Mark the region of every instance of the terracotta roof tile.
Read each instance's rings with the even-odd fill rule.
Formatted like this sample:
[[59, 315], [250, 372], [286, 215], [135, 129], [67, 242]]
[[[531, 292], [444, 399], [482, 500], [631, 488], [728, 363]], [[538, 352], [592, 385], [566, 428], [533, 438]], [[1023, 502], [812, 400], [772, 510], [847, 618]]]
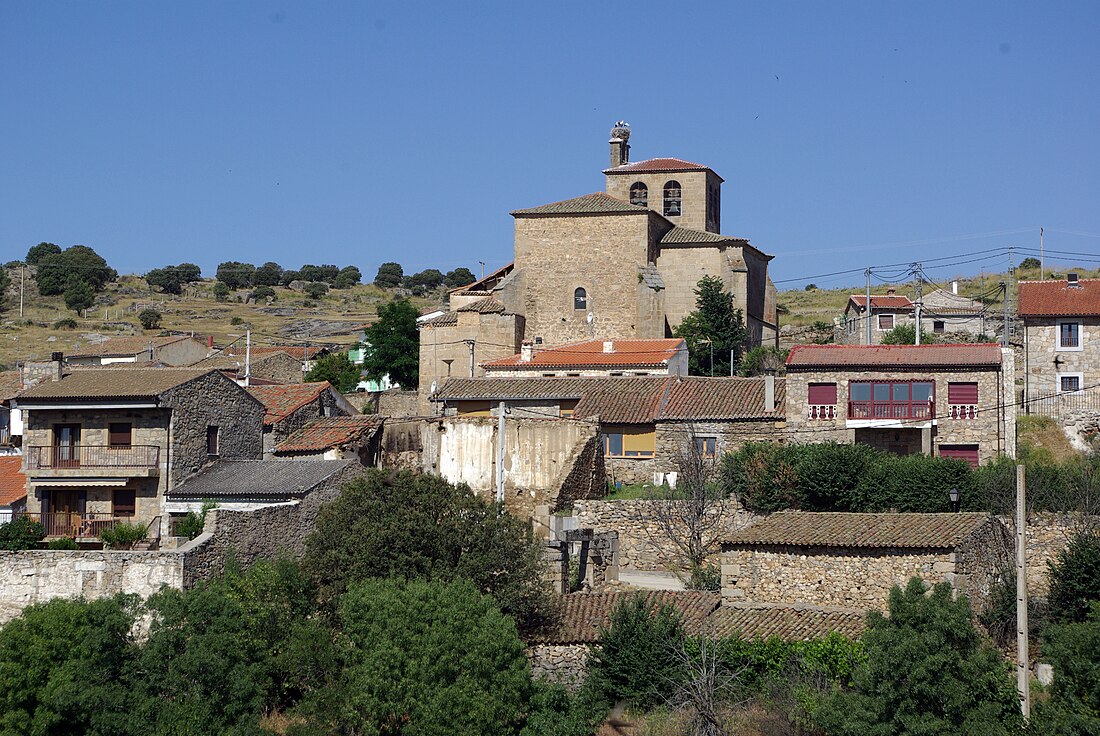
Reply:
[[695, 230], [684, 227], [676, 226], [663, 236], [660, 241], [662, 245], [681, 244], [720, 243], [730, 242], [747, 243], [747, 239], [732, 237], [714, 233]]
[[489, 296], [469, 303], [459, 308], [433, 318], [419, 322], [418, 327], [429, 327], [452, 326], [458, 324], [458, 313], [498, 314], [508, 314], [506, 306], [494, 297]]
[[579, 197], [525, 209], [515, 210], [511, 214], [515, 216], [546, 215], [550, 216], [588, 214], [640, 214], [649, 212], [648, 208], [641, 206], [613, 197], [602, 192], [598, 192]]
[[981, 367], [999, 367], [1003, 361], [999, 344], [976, 344], [888, 345], [799, 345], [792, 348], [786, 362], [788, 370], [807, 368], [871, 368], [882, 367], [891, 368], [920, 367], [924, 368]]
[[578, 368], [651, 367], [666, 365], [678, 352], [687, 350], [683, 339], [642, 340], [630, 339], [605, 341], [611, 343], [611, 352], [604, 352], [605, 340], [596, 340], [573, 343], [534, 351], [530, 361], [521, 361], [521, 354], [482, 363], [483, 367], [502, 370], [514, 369], [521, 370], [534, 370], [546, 367], [562, 369], [574, 367]]
[[115, 337], [99, 343], [86, 345], [82, 348], [74, 349], [66, 353], [67, 357], [75, 358], [96, 357], [131, 357], [149, 351], [150, 342], [155, 349], [181, 341], [194, 339], [186, 335], [174, 335], [170, 336], [146, 337]]
[[660, 412], [660, 419], [685, 421], [698, 420], [724, 420], [753, 418], [770, 419], [784, 419], [785, 379], [775, 379], [775, 411], [765, 411], [765, 380], [761, 378], [729, 378], [685, 377], [681, 381], [673, 382]]
[[776, 513], [734, 533], [723, 542], [723, 546], [819, 546], [869, 548], [953, 548], [983, 526], [998, 523], [992, 515], [984, 513], [860, 513], [783, 511]]
[[[322, 346], [251, 346], [251, 352], [253, 356], [268, 355], [276, 353], [285, 353], [300, 361], [310, 360], [322, 353], [327, 353], [329, 348]], [[223, 351], [224, 355], [244, 357], [247, 353], [245, 346], [235, 345]]]
[[1018, 307], [1017, 312], [1019, 316], [1100, 316], [1100, 279], [1080, 279], [1076, 287], [1069, 286], [1065, 279], [1045, 281], [1019, 281]]
[[250, 386], [245, 389], [265, 406], [264, 426], [272, 425], [285, 418], [304, 406], [316, 400], [322, 392], [331, 388], [330, 384], [326, 381], [297, 384], [285, 384], [261, 386]]
[[105, 399], [153, 399], [168, 390], [216, 371], [204, 369], [152, 368], [127, 368], [123, 369], [99, 368], [71, 372], [60, 381], [44, 382], [26, 391], [17, 398], [18, 403], [28, 403], [63, 399], [82, 400]]
[[23, 384], [19, 370], [0, 372], [0, 401], [6, 401], [12, 398], [23, 389]]
[[[877, 295], [871, 294], [871, 304], [873, 309], [885, 309], [890, 308], [908, 310], [914, 309], [914, 304], [907, 296], [901, 295]], [[866, 305], [866, 295], [851, 295], [849, 301], [861, 309]]]
[[384, 418], [377, 416], [356, 415], [340, 417], [323, 417], [300, 429], [274, 448], [276, 453], [289, 452], [319, 452], [359, 442], [374, 434], [383, 424]]
[[777, 638], [786, 641], [800, 641], [821, 638], [835, 632], [851, 639], [860, 637], [866, 628], [866, 611], [852, 609], [823, 609], [806, 606], [754, 606], [726, 606], [718, 607], [704, 623], [704, 632], [721, 638], [736, 637], [747, 640]]
[[26, 497], [26, 479], [21, 469], [23, 458], [19, 456], [1, 456], [0, 461], [0, 506], [8, 506]]
[[708, 166], [671, 157], [660, 157], [629, 163], [617, 167], [604, 170], [603, 174], [657, 173], [664, 172], [697, 171], [714, 171]]
[[647, 591], [638, 593], [630, 592], [575, 593], [560, 597], [559, 619], [556, 625], [535, 635], [531, 641], [538, 643], [571, 644], [599, 642], [599, 630], [610, 625], [611, 614], [619, 604], [640, 594], [650, 606], [669, 605], [675, 608], [680, 615], [682, 624], [688, 633], [698, 633], [709, 615], [720, 605], [720, 597], [713, 593], [689, 591]]

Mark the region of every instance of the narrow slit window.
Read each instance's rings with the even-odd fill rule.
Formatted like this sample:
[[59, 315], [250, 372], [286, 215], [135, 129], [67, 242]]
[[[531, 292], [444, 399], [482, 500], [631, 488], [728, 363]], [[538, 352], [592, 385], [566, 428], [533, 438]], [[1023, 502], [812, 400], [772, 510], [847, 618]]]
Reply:
[[574, 310], [587, 310], [588, 307], [587, 302], [587, 291], [583, 288], [579, 287], [574, 290]]

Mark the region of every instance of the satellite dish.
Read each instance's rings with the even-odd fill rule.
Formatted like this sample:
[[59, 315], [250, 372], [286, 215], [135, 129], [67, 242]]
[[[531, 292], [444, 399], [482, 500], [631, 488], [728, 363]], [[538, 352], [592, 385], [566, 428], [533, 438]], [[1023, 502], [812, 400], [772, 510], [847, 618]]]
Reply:
[[587, 313], [587, 317], [586, 318], [588, 323], [591, 324], [594, 322], [595, 316], [594, 318], [594, 313], [590, 311], [590, 312]]

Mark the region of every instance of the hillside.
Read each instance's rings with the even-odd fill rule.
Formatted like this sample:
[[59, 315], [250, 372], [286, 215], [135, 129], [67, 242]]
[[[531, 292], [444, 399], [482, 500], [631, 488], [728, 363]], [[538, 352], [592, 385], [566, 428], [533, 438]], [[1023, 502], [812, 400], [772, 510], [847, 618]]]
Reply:
[[[254, 344], [316, 344], [349, 345], [361, 338], [361, 326], [376, 319], [378, 306], [395, 298], [395, 294], [369, 284], [345, 289], [331, 289], [321, 300], [311, 301], [301, 292], [275, 286], [276, 298], [271, 304], [244, 303], [250, 290], [234, 291], [226, 302], [217, 302], [213, 295], [213, 279], [186, 286], [179, 297], [154, 291], [138, 276], [123, 276], [108, 285], [84, 319], [65, 307], [63, 297], [41, 297], [32, 278], [27, 280], [23, 318], [19, 319], [19, 270], [9, 269], [11, 281], [0, 322], [0, 366], [11, 367], [19, 360], [48, 358], [52, 351], [66, 352], [113, 335], [156, 335], [169, 330], [213, 336], [217, 345], [224, 345], [244, 335], [246, 323], [252, 324]], [[158, 330], [143, 331], [137, 315], [149, 306], [163, 313], [162, 322]], [[430, 298], [411, 298], [416, 307], [423, 309], [441, 303], [441, 295]], [[55, 327], [58, 320], [75, 319], [77, 328]]]

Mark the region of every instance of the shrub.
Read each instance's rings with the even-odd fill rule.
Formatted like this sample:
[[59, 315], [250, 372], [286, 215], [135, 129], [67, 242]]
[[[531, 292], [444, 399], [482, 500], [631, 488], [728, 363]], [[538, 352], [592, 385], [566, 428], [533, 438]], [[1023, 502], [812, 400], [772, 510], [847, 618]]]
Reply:
[[228, 300], [230, 293], [229, 287], [223, 281], [217, 281], [213, 287], [213, 295], [216, 301], [220, 302], [224, 302]]
[[1053, 665], [1054, 679], [1049, 702], [1037, 704], [1030, 731], [1045, 736], [1071, 736], [1100, 733], [1100, 603], [1093, 603], [1088, 617], [1082, 622], [1051, 626], [1043, 634], [1043, 655]]
[[52, 324], [52, 329], [77, 329], [78, 324], [74, 318], [63, 318], [56, 321]]
[[317, 300], [321, 299], [329, 290], [328, 284], [320, 281], [315, 281], [310, 283], [305, 287], [304, 292], [310, 299]]
[[1051, 620], [1058, 623], [1078, 623], [1086, 620], [1092, 603], [1100, 600], [1100, 530], [1088, 530], [1077, 533], [1071, 540], [1067, 548], [1059, 552], [1056, 559], [1049, 564], [1050, 589], [1048, 596], [1049, 611]]
[[146, 538], [146, 527], [140, 524], [120, 523], [105, 529], [100, 533], [99, 537], [110, 549], [129, 549], [136, 543]]
[[809, 283], [804, 287], [804, 291], [814, 291], [818, 289], [817, 285], [813, 283]]
[[230, 319], [230, 324], [236, 326], [244, 323], [244, 319], [239, 316], [235, 316]]
[[[881, 343], [885, 345], [911, 345], [915, 344], [916, 336], [916, 329], [915, 324], [909, 323], [898, 325], [884, 334], [882, 337]], [[935, 335], [930, 334], [921, 330], [921, 345], [935, 343]]]
[[[1006, 650], [1013, 646], [1017, 632], [1016, 583], [1015, 567], [1009, 566], [1001, 570], [991, 587], [989, 602], [985, 609], [978, 613], [978, 620], [985, 627], [993, 641], [1000, 647]], [[1034, 596], [1028, 596], [1028, 629], [1030, 637], [1037, 638], [1045, 624], [1046, 608], [1043, 602]]]
[[61, 537], [47, 542], [47, 549], [54, 550], [75, 550], [79, 549], [79, 545], [77, 544], [75, 539], [67, 537]]
[[1040, 268], [1041, 263], [1039, 259], [1034, 257], [1028, 257], [1021, 261], [1019, 268], [1025, 270], [1036, 269]]
[[759, 638], [749, 640], [733, 637], [722, 639], [719, 644], [718, 655], [726, 671], [739, 674], [740, 686], [749, 692], [764, 692], [776, 683], [800, 675], [824, 677], [831, 685], [846, 685], [857, 667], [863, 664], [866, 658], [862, 641], [848, 639], [835, 631], [823, 637], [804, 641], [787, 642], [777, 637]]
[[596, 687], [592, 678], [588, 678], [576, 692], [571, 692], [562, 686], [535, 679], [532, 683], [528, 704], [528, 717], [520, 736], [590, 736], [596, 732], [608, 713], [610, 705], [605, 695]]
[[714, 565], [697, 565], [692, 568], [686, 588], [692, 590], [719, 592], [721, 588], [721, 573], [719, 568]]
[[93, 286], [85, 280], [73, 279], [69, 283], [64, 290], [64, 299], [66, 307], [78, 313], [93, 306], [95, 298], [95, 291]]
[[160, 312], [151, 308], [147, 308], [141, 312], [138, 316], [139, 321], [144, 329], [149, 330], [157, 329], [160, 325], [162, 316]]
[[216, 503], [210, 499], [203, 502], [200, 512], [188, 511], [186, 515], [179, 521], [176, 527], [176, 531], [179, 536], [185, 536], [189, 539], [193, 539], [203, 532], [206, 517], [208, 512], [216, 507]]
[[277, 297], [275, 292], [270, 286], [262, 285], [255, 288], [252, 292], [250, 297], [253, 301], [258, 303], [262, 299], [269, 299], [273, 300]]
[[7, 550], [24, 550], [33, 548], [45, 537], [45, 529], [41, 523], [26, 516], [18, 516], [11, 521], [0, 525], [0, 549]]

